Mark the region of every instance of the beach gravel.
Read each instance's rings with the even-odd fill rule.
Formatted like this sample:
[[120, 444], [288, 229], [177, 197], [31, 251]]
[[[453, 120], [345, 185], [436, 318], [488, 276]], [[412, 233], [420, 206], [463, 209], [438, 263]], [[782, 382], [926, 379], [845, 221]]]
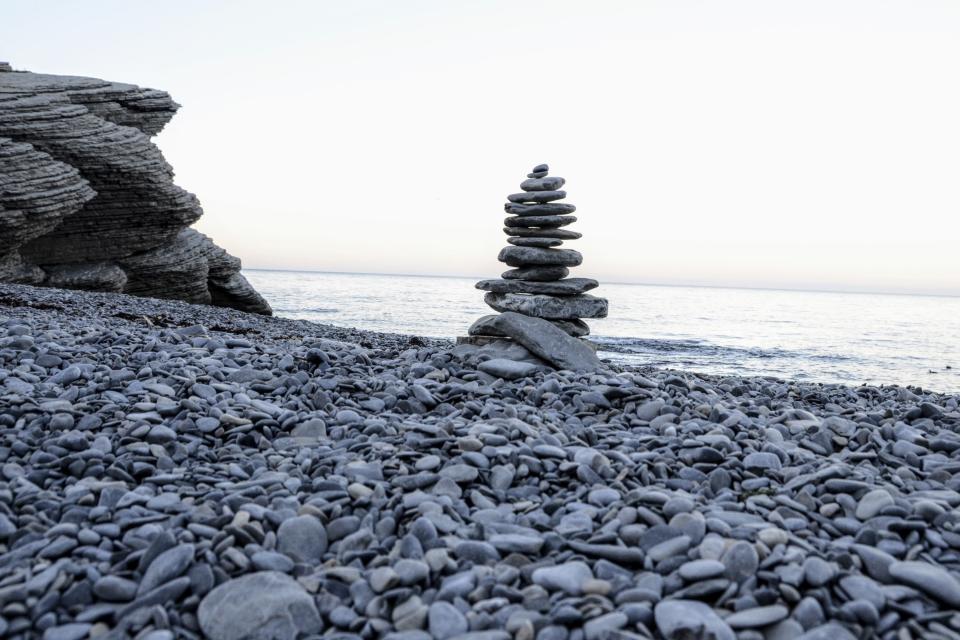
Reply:
[[512, 368], [477, 346], [410, 336], [375, 333], [148, 298], [0, 284], [0, 636], [7, 638], [334, 638], [345, 640], [602, 640], [644, 638], [951, 638], [960, 635], [960, 398], [915, 387], [830, 385], [617, 366], [605, 361], [593, 371], [572, 372], [540, 365]]

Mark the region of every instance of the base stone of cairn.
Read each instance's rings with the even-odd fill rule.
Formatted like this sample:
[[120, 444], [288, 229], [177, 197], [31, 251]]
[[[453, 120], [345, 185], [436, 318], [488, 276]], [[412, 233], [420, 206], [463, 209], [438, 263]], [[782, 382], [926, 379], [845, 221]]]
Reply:
[[585, 293], [599, 286], [596, 280], [578, 277], [568, 278], [571, 268], [582, 264], [582, 256], [578, 251], [561, 247], [565, 241], [581, 238], [581, 234], [565, 228], [577, 220], [574, 205], [560, 201], [566, 197], [563, 178], [549, 176], [549, 166], [542, 164], [535, 167], [520, 186], [522, 192], [508, 195], [504, 210], [510, 215], [503, 222], [509, 245], [501, 249], [498, 259], [510, 267], [500, 278], [479, 281], [476, 287], [487, 292], [484, 298], [487, 305], [500, 313], [481, 317], [468, 329], [469, 336], [458, 340], [460, 344], [494, 345], [499, 341], [512, 340], [524, 347], [537, 358], [557, 368], [576, 370], [592, 370], [600, 366], [593, 344], [583, 339], [591, 331], [583, 319], [607, 317], [608, 300]]

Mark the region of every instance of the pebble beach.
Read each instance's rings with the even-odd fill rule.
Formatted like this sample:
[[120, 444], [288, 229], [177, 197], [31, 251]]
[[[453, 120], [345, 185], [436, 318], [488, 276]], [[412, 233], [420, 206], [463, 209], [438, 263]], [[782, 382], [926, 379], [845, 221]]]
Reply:
[[907, 386], [849, 386], [733, 376], [710, 376], [610, 363], [585, 374], [535, 367], [513, 381], [490, 375], [484, 348], [417, 336], [377, 333], [172, 301], [0, 284], [0, 638], [122, 638], [478, 640], [750, 639], [960, 638], [960, 397]]

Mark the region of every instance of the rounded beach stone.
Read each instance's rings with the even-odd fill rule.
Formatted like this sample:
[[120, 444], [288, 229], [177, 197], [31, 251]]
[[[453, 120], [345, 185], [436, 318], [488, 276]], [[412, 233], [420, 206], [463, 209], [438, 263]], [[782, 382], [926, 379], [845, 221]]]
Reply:
[[448, 602], [438, 601], [430, 605], [428, 612], [428, 629], [432, 637], [437, 640], [445, 640], [466, 633], [469, 627], [465, 616], [453, 605]]
[[516, 361], [503, 358], [494, 358], [480, 363], [477, 368], [481, 371], [490, 375], [508, 380], [513, 380], [527, 377], [536, 373], [539, 367], [532, 363]]
[[886, 507], [895, 504], [894, 500], [887, 490], [880, 488], [871, 491], [865, 494], [860, 500], [857, 506], [856, 513], [856, 517], [861, 520], [868, 520], [876, 516]]
[[137, 594], [142, 595], [155, 588], [183, 574], [194, 560], [195, 547], [191, 544], [181, 544], [159, 554], [149, 565], [139, 585]]
[[754, 471], [761, 471], [768, 470], [779, 471], [782, 465], [780, 460], [775, 454], [766, 452], [753, 452], [744, 457], [742, 463], [745, 468]]
[[803, 564], [804, 579], [809, 584], [815, 587], [823, 586], [833, 580], [837, 572], [835, 566], [831, 563], [823, 559], [816, 556], [811, 556], [806, 558]]
[[782, 605], [770, 605], [741, 610], [725, 618], [725, 622], [733, 629], [755, 628], [769, 626], [786, 618], [789, 613], [788, 609]]
[[327, 550], [328, 542], [326, 532], [321, 522], [313, 516], [305, 515], [285, 520], [277, 530], [277, 550], [298, 562], [318, 564]]
[[658, 603], [654, 610], [654, 616], [657, 628], [664, 638], [672, 639], [687, 638], [711, 638], [715, 640], [735, 640], [735, 635], [730, 626], [719, 617], [709, 605], [699, 601], [679, 600], [664, 600]]
[[723, 563], [717, 560], [702, 559], [687, 562], [679, 567], [679, 576], [685, 580], [692, 582], [721, 576], [725, 572], [725, 567]]
[[212, 640], [257, 640], [269, 638], [273, 640], [292, 640], [307, 634], [318, 633], [322, 627], [321, 619], [311, 596], [292, 578], [282, 573], [268, 571], [245, 575], [225, 582], [208, 593], [200, 603], [197, 613], [199, 624], [205, 635]]
[[594, 575], [590, 568], [586, 563], [579, 561], [573, 561], [554, 566], [537, 568], [532, 574], [531, 578], [533, 583], [552, 591], [563, 591], [571, 595], [581, 595], [584, 584], [589, 580], [593, 579]]
[[504, 206], [504, 211], [512, 215], [525, 216], [558, 215], [566, 215], [576, 212], [576, 206], [568, 203], [550, 202], [551, 203], [529, 204], [507, 203]]
[[960, 583], [957, 576], [951, 573], [945, 568], [924, 562], [916, 561], [897, 561], [890, 565], [889, 570], [890, 576], [898, 582], [915, 588], [955, 608], [960, 608]]
[[753, 545], [748, 542], [742, 541], [737, 541], [726, 550], [720, 560], [726, 568], [725, 576], [730, 579], [741, 582], [754, 575], [757, 570], [759, 562], [759, 558], [756, 550]]

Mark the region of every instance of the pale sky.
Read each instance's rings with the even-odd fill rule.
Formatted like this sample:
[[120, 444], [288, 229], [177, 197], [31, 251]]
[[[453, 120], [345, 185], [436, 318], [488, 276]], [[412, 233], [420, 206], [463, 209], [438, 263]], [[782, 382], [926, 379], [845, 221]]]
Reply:
[[502, 204], [534, 164], [546, 161], [563, 178], [584, 239], [567, 244], [586, 257], [574, 274], [608, 281], [960, 294], [960, 3], [955, 0], [590, 0], [438, 0], [170, 1], [161, 2], [3, 0], [0, 24], [0, 57], [21, 70], [100, 77], [168, 90], [184, 107], [156, 140], [177, 172], [177, 182], [198, 195], [206, 212], [197, 227], [252, 267], [372, 272], [496, 276], [504, 267], [495, 258], [504, 241]]

